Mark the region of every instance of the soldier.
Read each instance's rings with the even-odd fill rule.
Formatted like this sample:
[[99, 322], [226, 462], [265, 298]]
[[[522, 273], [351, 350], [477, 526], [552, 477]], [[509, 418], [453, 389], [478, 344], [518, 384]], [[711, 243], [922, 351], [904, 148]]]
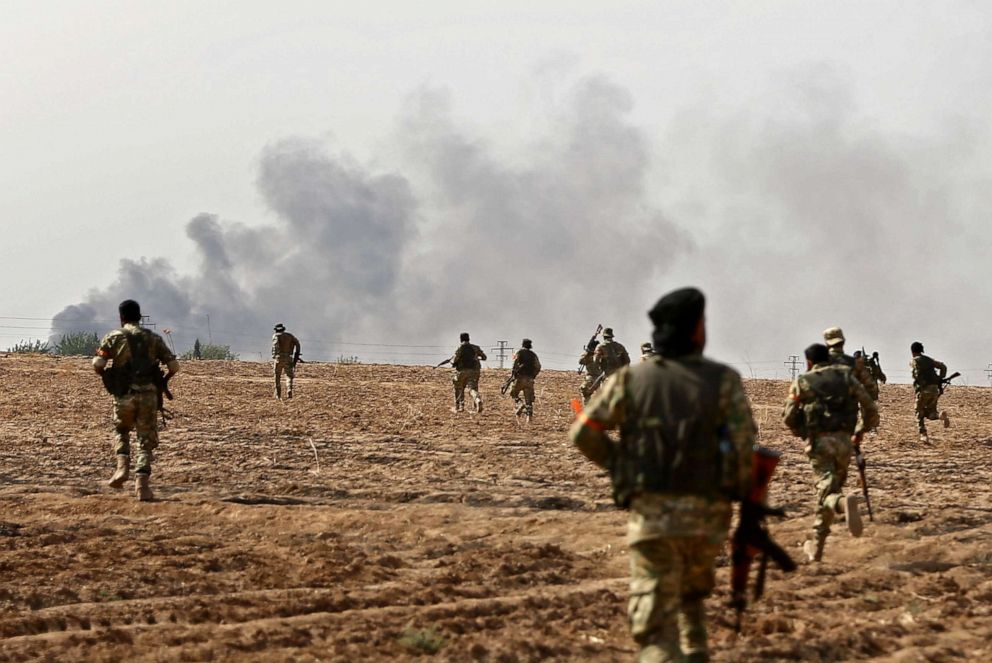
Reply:
[[471, 343], [469, 334], [464, 332], [460, 334], [460, 345], [455, 351], [450, 362], [455, 371], [453, 378], [455, 402], [454, 412], [464, 411], [464, 394], [466, 386], [474, 400], [476, 413], [481, 413], [483, 409], [483, 404], [479, 390], [479, 380], [481, 369], [481, 361], [488, 359], [481, 348]]
[[882, 369], [880, 364], [879, 353], [876, 351], [872, 353], [870, 359], [866, 362], [869, 370], [876, 382], [882, 384], [886, 384], [887, 378]]
[[[618, 371], [579, 416], [569, 432], [572, 441], [593, 463], [610, 470], [616, 504], [630, 509], [627, 531], [631, 568], [631, 594], [628, 611], [632, 634], [640, 648], [639, 661], [708, 661], [704, 600], [714, 589], [716, 560], [726, 541], [732, 514], [732, 500], [742, 498], [749, 488], [751, 461], [756, 429], [740, 377], [733, 369], [701, 356], [706, 341], [703, 294], [692, 287], [668, 293], [648, 314], [655, 325], [654, 344], [658, 357]], [[613, 441], [603, 431], [619, 428], [620, 442]], [[679, 454], [668, 453], [671, 441], [677, 441]]]
[[655, 353], [651, 342], [646, 342], [641, 344], [640, 348], [641, 352], [641, 361], [643, 362], [648, 360], [655, 356]]
[[603, 333], [603, 342], [598, 345], [595, 351], [594, 356], [599, 368], [605, 375], [608, 378], [621, 368], [630, 365], [630, 358], [624, 346], [615, 340], [612, 328], [604, 328]]
[[847, 366], [852, 369], [855, 378], [859, 380], [873, 400], [877, 400], [879, 395], [878, 385], [873, 379], [866, 366], [863, 358], [859, 360], [844, 353], [843, 348], [845, 340], [842, 330], [838, 327], [830, 327], [823, 332], [824, 339], [829, 350], [831, 363]]
[[911, 364], [914, 388], [916, 394], [915, 409], [919, 427], [920, 441], [924, 443], [930, 443], [924, 420], [942, 420], [945, 429], [950, 426], [950, 420], [945, 410], [938, 414], [938, 401], [942, 391], [942, 382], [946, 375], [947, 369], [946, 365], [923, 354], [924, 348], [921, 342], [917, 341], [911, 344], [912, 359]]
[[[537, 376], [540, 372], [542, 367], [538, 357], [532, 349], [532, 340], [524, 338], [521, 343], [522, 348], [514, 354], [513, 359], [512, 374], [515, 376], [510, 390], [510, 395], [516, 406], [515, 416], [525, 415], [529, 422], [533, 415], [533, 405], [535, 398], [534, 384]], [[523, 399], [519, 398], [522, 390]]]
[[[806, 451], [817, 481], [817, 504], [813, 539], [804, 542], [803, 550], [809, 562], [819, 562], [822, 558], [825, 542], [836, 514], [844, 514], [851, 534], [857, 538], [863, 532], [858, 506], [859, 495], [851, 494], [844, 496], [841, 491], [846, 481], [849, 462], [854, 448], [860, 446], [863, 434], [877, 426], [879, 420], [877, 406], [848, 366], [832, 364], [829, 349], [823, 344], [813, 344], [805, 350], [808, 371], [793, 381], [784, 411], [784, 422], [794, 435], [808, 440]], [[859, 405], [861, 414], [860, 427], [858, 423]]]
[[[138, 444], [135, 491], [139, 501], [150, 501], [153, 497], [149, 484], [153, 451], [159, 445], [156, 416], [159, 406], [159, 391], [179, 369], [179, 363], [160, 336], [140, 326], [141, 314], [139, 303], [126, 299], [119, 306], [121, 327], [109, 333], [102, 339], [92, 363], [96, 373], [100, 375], [109, 391], [114, 395], [113, 415], [115, 428], [115, 440], [114, 451], [118, 467], [107, 484], [113, 488], [120, 489], [130, 476], [130, 431], [135, 430]], [[163, 378], [159, 364], [166, 364], [168, 372]]]
[[283, 323], [277, 323], [274, 327], [274, 333], [272, 337], [272, 347], [271, 352], [273, 360], [275, 383], [275, 397], [281, 400], [282, 375], [285, 371], [288, 383], [287, 398], [291, 399], [293, 395], [295, 372], [295, 365], [300, 360], [301, 348], [299, 340], [292, 334], [286, 331]]
[[583, 399], [583, 404], [587, 403], [594, 393], [602, 383], [602, 378], [603, 372], [596, 361], [595, 356], [595, 351], [600, 342], [594, 338], [589, 342], [579, 360], [580, 366], [584, 366], [586, 370], [586, 377], [580, 389]]

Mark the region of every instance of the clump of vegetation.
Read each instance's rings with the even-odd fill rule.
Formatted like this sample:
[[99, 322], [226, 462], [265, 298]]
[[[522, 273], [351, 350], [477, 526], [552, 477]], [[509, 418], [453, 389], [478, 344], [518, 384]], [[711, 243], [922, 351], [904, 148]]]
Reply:
[[206, 343], [201, 344], [200, 340], [196, 338], [193, 348], [183, 353], [179, 358], [185, 360], [237, 360], [240, 355], [232, 352], [229, 345]]
[[100, 342], [99, 337], [96, 332], [71, 332], [63, 335], [55, 347], [55, 353], [67, 356], [91, 356], [95, 354]]
[[432, 626], [425, 629], [416, 629], [409, 625], [398, 640], [399, 644], [408, 650], [430, 654], [434, 654], [438, 652], [443, 648], [445, 644], [443, 636], [435, 629]]
[[27, 341], [21, 340], [13, 346], [8, 348], [7, 352], [11, 353], [24, 354], [28, 353], [47, 354], [51, 352], [51, 348], [48, 343], [40, 340]]
[[336, 360], [336, 363], [341, 364], [357, 364], [361, 363], [360, 358], [356, 355], [347, 356], [343, 355], [339, 355]]

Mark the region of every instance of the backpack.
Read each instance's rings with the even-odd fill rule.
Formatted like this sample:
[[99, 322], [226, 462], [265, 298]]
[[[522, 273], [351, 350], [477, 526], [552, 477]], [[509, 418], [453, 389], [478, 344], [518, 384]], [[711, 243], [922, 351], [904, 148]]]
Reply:
[[814, 395], [813, 400], [803, 403], [803, 409], [806, 428], [812, 434], [823, 432], [853, 431], [857, 423], [858, 409], [857, 401], [850, 396], [849, 369], [834, 369], [807, 373], [801, 378], [805, 385]]

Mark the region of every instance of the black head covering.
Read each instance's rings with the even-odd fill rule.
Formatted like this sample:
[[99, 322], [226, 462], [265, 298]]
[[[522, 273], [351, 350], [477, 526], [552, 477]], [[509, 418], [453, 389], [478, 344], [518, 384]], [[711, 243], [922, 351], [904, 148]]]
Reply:
[[134, 300], [129, 299], [122, 301], [119, 305], [119, 315], [122, 320], [126, 322], [140, 322], [141, 316], [140, 306], [138, 302]]
[[524, 338], [521, 343], [522, 347], [528, 349], [532, 348], [532, 340], [530, 339]]
[[470, 339], [469, 333], [463, 331], [460, 335], [460, 341], [463, 342], [468, 342]]
[[704, 312], [705, 298], [702, 292], [692, 287], [673, 291], [662, 297], [648, 313], [655, 326], [652, 338], [656, 350], [662, 357], [676, 357], [697, 352], [692, 339], [698, 323]]
[[916, 341], [911, 344], [911, 352], [920, 353], [922, 354], [924, 351], [924, 347], [922, 343], [918, 341]]
[[805, 358], [815, 365], [830, 362], [830, 351], [827, 345], [820, 343], [814, 343], [807, 347], [804, 351]]

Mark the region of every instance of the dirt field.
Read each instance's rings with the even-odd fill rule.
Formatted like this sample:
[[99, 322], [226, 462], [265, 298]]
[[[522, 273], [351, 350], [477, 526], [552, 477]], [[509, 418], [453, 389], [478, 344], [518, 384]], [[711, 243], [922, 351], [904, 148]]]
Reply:
[[[627, 562], [623, 540], [625, 516], [610, 505], [607, 479], [568, 445], [564, 432], [571, 419], [567, 404], [580, 379], [571, 373], [541, 375], [535, 422], [519, 426], [497, 388], [506, 372], [484, 371], [482, 387], [488, 403], [483, 415], [449, 413], [449, 372], [413, 367], [305, 365], [297, 382], [297, 398], [285, 403], [272, 399], [268, 366], [241, 362], [188, 362], [174, 382], [176, 416], [162, 434], [153, 477], [157, 501], [147, 504], [103, 486], [112, 471], [110, 401], [84, 359], [11, 356], [0, 358], [0, 661], [319, 661], [402, 660], [429, 657], [445, 661], [631, 660], [634, 650], [625, 622]], [[747, 614], [744, 636], [733, 636], [725, 563], [709, 609], [714, 660], [902, 661], [992, 660], [992, 426], [984, 419], [992, 404], [992, 389], [951, 388], [943, 400], [954, 420], [950, 431], [933, 427], [933, 446], [917, 443], [909, 386], [883, 387], [881, 432], [865, 442], [876, 518], [858, 541], [836, 528], [821, 566], [803, 566], [789, 578], [772, 571], [765, 599]], [[800, 443], [786, 435], [779, 418], [785, 383], [757, 380], [748, 385], [765, 444], [785, 452], [771, 500], [788, 508], [789, 518], [773, 524], [773, 535], [797, 557], [812, 520], [813, 486]]]

